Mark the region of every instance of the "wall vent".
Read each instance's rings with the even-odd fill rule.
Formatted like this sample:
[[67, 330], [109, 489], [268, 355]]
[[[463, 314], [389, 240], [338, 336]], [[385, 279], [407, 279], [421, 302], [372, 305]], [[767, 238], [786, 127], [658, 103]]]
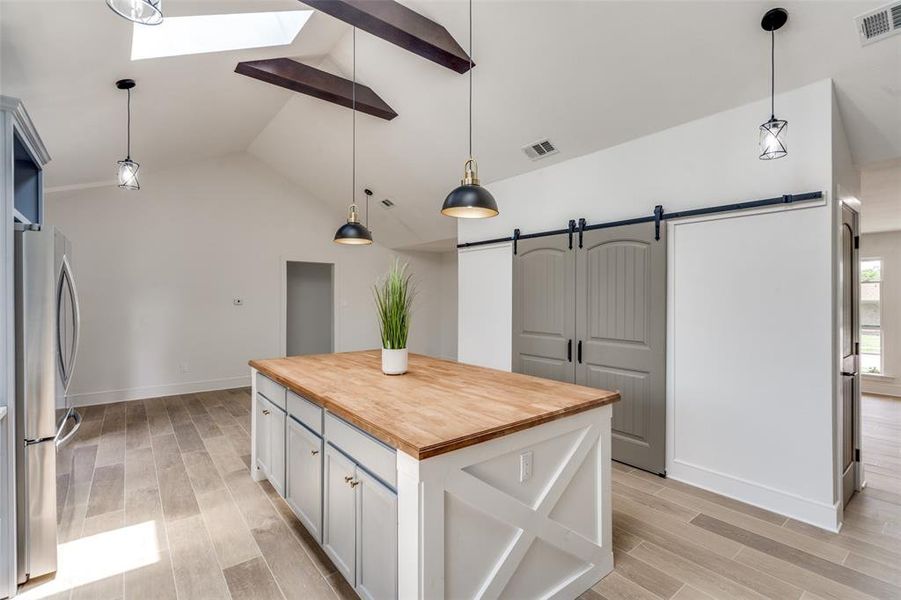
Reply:
[[558, 153], [559, 151], [549, 140], [544, 139], [525, 146], [522, 149], [525, 154], [532, 160], [536, 160], [544, 158], [550, 155]]
[[862, 45], [866, 45], [886, 38], [901, 32], [901, 2], [896, 2], [858, 16], [855, 20]]
[[381, 203], [384, 207], [389, 209], [395, 206], [395, 205], [391, 200], [386, 198], [380, 201]]

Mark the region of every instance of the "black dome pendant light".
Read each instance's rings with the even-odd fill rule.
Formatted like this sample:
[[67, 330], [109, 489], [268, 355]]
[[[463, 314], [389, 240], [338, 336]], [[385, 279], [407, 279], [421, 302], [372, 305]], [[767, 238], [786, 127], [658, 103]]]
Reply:
[[130, 109], [131, 91], [136, 85], [134, 79], [124, 79], [116, 81], [116, 88], [127, 91], [127, 154], [125, 159], [117, 162], [118, 168], [118, 187], [128, 190], [139, 190], [140, 186], [137, 177], [137, 173], [140, 167], [139, 163], [132, 160], [130, 154], [130, 139], [131, 113]]
[[445, 200], [441, 211], [444, 215], [460, 218], [485, 218], [497, 216], [498, 212], [497, 203], [490, 192], [479, 185], [478, 166], [472, 155], [472, 0], [469, 1], [469, 158], [464, 165], [464, 175], [460, 186], [451, 191]]
[[[355, 133], [356, 111], [355, 105], [356, 89], [355, 69], [356, 53], [356, 27], [353, 27], [353, 71], [352, 104], [353, 123], [352, 130], [352, 201], [349, 210], [347, 222], [338, 229], [334, 237], [334, 242], [347, 245], [368, 245], [372, 243], [372, 236], [367, 226], [360, 222], [357, 213], [357, 206], [355, 200], [356, 189], [355, 185]], [[368, 201], [372, 192], [366, 189], [366, 221], [368, 226]]]
[[762, 29], [771, 33], [771, 118], [759, 127], [759, 159], [764, 160], [769, 160], [781, 158], [787, 155], [787, 120], [775, 119], [774, 108], [775, 32], [787, 22], [788, 12], [783, 8], [775, 8], [766, 12], [762, 19], [761, 24]]

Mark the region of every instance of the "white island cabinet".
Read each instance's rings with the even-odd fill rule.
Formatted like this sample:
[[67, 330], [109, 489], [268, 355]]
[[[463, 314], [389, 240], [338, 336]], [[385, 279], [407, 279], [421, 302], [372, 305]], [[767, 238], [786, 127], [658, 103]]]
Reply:
[[620, 398], [617, 393], [412, 355], [408, 374], [392, 377], [381, 374], [379, 352], [368, 351], [252, 361], [254, 411], [252, 473], [256, 480], [269, 479], [356, 592], [364, 599], [575, 598], [613, 570], [610, 491], [610, 404]]

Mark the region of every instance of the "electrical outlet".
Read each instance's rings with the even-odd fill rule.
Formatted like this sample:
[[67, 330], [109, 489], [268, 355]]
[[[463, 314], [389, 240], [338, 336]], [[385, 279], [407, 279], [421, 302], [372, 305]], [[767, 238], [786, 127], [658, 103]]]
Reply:
[[242, 306], [243, 304], [243, 299], [239, 298], [234, 298], [233, 301], [233, 305], [238, 306]]
[[519, 479], [520, 483], [523, 483], [530, 479], [532, 474], [532, 466], [533, 454], [531, 450], [520, 454], [520, 474]]

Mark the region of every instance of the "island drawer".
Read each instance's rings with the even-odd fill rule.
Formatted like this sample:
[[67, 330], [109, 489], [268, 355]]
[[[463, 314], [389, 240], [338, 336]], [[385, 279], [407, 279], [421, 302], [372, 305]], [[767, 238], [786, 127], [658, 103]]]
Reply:
[[288, 389], [287, 394], [287, 412], [317, 434], [322, 435], [322, 408], [292, 391]]
[[277, 406], [284, 410], [286, 409], [286, 388], [258, 372], [256, 376], [256, 391]]
[[340, 418], [326, 411], [325, 418], [325, 439], [351, 457], [359, 464], [395, 489], [397, 484], [396, 451]]

